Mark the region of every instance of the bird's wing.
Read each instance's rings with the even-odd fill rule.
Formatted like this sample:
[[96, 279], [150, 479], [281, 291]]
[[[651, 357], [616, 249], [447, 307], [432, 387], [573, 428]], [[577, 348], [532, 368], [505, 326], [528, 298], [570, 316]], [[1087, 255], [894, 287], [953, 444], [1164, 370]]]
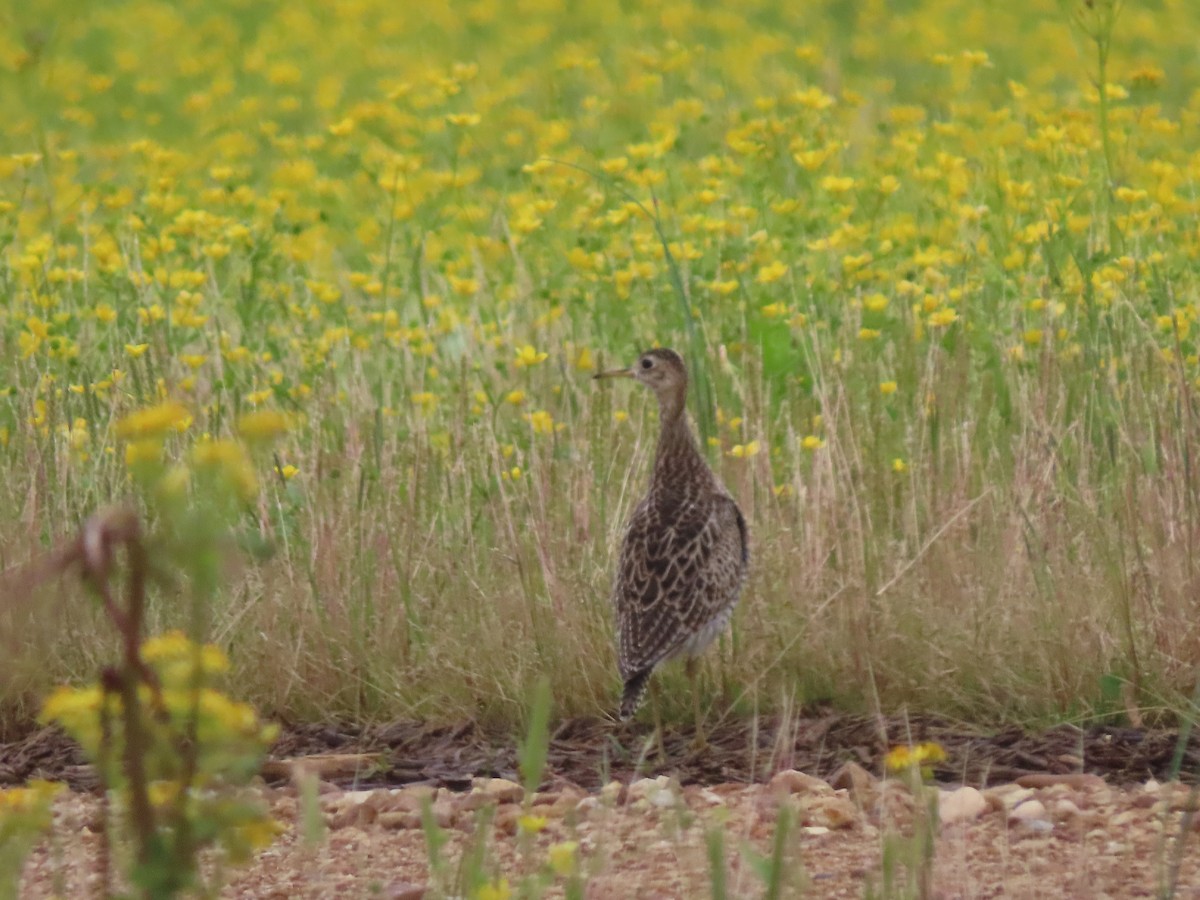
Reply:
[[614, 598], [616, 609], [621, 675], [627, 678], [670, 657], [696, 632], [735, 603], [747, 568], [748, 552], [745, 521], [733, 500], [725, 493], [707, 492], [680, 502], [662, 505], [649, 496], [638, 506], [630, 522], [621, 551]]

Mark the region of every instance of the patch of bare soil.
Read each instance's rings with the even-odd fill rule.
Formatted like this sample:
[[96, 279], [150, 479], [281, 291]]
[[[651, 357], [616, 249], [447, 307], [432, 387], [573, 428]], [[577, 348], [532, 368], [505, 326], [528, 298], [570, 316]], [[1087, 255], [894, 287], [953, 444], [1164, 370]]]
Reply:
[[[580, 719], [562, 722], [552, 736], [547, 774], [533, 812], [547, 824], [539, 834], [520, 840], [515, 742], [471, 724], [444, 728], [403, 721], [377, 727], [329, 724], [286, 727], [265, 770], [263, 791], [286, 832], [246, 869], [232, 871], [224, 897], [417, 897], [462, 894], [458, 863], [466, 846], [488, 837], [487, 866], [516, 883], [524, 872], [547, 872], [549, 847], [575, 841], [588, 898], [696, 898], [710, 896], [712, 866], [707, 836], [717, 829], [723, 836], [728, 897], [755, 896], [763, 889], [751, 857], [771, 851], [782, 805], [790, 809], [794, 826], [785, 844], [791, 876], [786, 896], [859, 897], [884, 885], [884, 845], [915, 831], [913, 798], [901, 784], [880, 779], [883, 755], [895, 744], [937, 740], [948, 757], [935, 771], [940, 819], [931, 878], [934, 897], [1156, 897], [1176, 870], [1181, 896], [1200, 896], [1200, 835], [1192, 833], [1192, 792], [1183, 784], [1159, 784], [1178, 768], [1186, 779], [1200, 771], [1200, 742], [1193, 738], [1180, 752], [1177, 733], [1105, 727], [989, 732], [930, 717], [885, 719], [832, 714], [804, 719], [725, 723], [711, 729], [706, 750], [694, 750], [689, 730], [668, 733], [661, 759], [646, 727]], [[99, 809], [93, 773], [70, 741], [50, 728], [0, 746], [0, 785], [40, 777], [67, 781], [76, 791], [58, 801], [53, 836], [38, 849], [26, 870], [22, 897], [85, 896], [99, 885]], [[311, 845], [300, 839], [301, 809], [293, 781], [300, 766], [319, 774], [326, 839]], [[449, 836], [443, 874], [432, 871], [418, 812], [426, 798]], [[916, 864], [920, 852], [901, 849], [891, 875], [902, 885], [908, 877], [903, 860]], [[551, 896], [562, 896], [563, 877], [548, 875]], [[494, 811], [485, 826], [478, 817], [483, 807]]]
[[[897, 781], [882, 781], [851, 764], [827, 781], [792, 770], [779, 771], [767, 784], [682, 785], [670, 776], [614, 782], [592, 793], [564, 781], [532, 798], [536, 834], [521, 835], [520, 786], [503, 779], [479, 779], [460, 792], [425, 784], [351, 791], [325, 784], [317, 800], [325, 837], [307, 844], [302, 838], [303, 805], [292, 785], [261, 788], [286, 833], [245, 868], [229, 871], [223, 897], [270, 898], [385, 897], [397, 900], [466, 895], [460, 863], [466, 849], [485, 840], [483, 871], [503, 874], [514, 888], [524, 876], [543, 874], [550, 898], [564, 896], [565, 876], [551, 871], [550, 859], [574, 864], [590, 899], [710, 897], [714, 866], [710, 835], [722, 835], [721, 867], [728, 897], [762, 896], [764, 884], [753, 860], [771, 853], [784, 809], [792, 824], [782, 845], [788, 875], [781, 897], [858, 898], [884, 888], [886, 845], [901, 842], [891, 851], [893, 888], [910, 884], [908, 866], [919, 869], [925, 854], [904, 844], [905, 837], [921, 832], [921, 812], [932, 798], [942, 811], [927, 882], [933, 898], [1124, 898], [1157, 896], [1174, 876], [1182, 897], [1200, 896], [1200, 858], [1187, 809], [1195, 797], [1187, 786], [1153, 782], [1115, 787], [1096, 777], [1043, 777], [1030, 787], [1007, 783], [984, 791], [923, 789], [919, 799]], [[77, 792], [57, 800], [54, 831], [26, 866], [21, 897], [92, 896], [99, 885], [98, 799]], [[419, 822], [425, 802], [449, 838], [437, 856], [445, 864], [435, 872]]]

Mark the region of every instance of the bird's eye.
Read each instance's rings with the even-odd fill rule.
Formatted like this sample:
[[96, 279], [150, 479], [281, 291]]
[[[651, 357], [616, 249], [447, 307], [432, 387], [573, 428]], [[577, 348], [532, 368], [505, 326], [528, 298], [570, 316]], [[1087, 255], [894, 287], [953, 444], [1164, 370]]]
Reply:
[[647, 370], [653, 367], [653, 361], [649, 358], [643, 358], [641, 362], [642, 368]]

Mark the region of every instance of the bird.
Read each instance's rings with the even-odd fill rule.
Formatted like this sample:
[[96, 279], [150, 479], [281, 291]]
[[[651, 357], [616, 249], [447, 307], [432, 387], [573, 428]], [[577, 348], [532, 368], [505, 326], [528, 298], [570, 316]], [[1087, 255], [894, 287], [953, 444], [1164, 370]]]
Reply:
[[701, 712], [695, 683], [696, 659], [729, 624], [751, 564], [747, 523], [735, 500], [701, 454], [686, 417], [688, 374], [683, 358], [672, 349], [658, 348], [644, 351], [630, 367], [598, 372], [593, 378], [633, 378], [653, 391], [658, 401], [660, 427], [648, 489], [632, 513], [622, 539], [612, 597], [615, 610], [618, 666], [623, 688], [618, 714], [623, 721], [632, 717], [642, 703], [655, 669], [668, 660], [685, 657], [692, 688], [697, 743], [702, 743]]

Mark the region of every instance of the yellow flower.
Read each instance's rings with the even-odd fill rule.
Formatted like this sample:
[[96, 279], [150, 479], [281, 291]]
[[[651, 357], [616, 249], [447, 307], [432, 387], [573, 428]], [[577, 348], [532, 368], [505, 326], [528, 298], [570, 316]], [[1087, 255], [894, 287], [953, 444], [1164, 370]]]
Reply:
[[550, 434], [554, 431], [555, 424], [551, 414], [543, 410], [538, 410], [531, 413], [525, 414], [524, 418], [531, 426], [535, 434], [543, 435]]
[[736, 458], [749, 458], [758, 454], [761, 448], [759, 441], [754, 440], [744, 445], [740, 444], [733, 446], [729, 452], [730, 456]]
[[575, 870], [579, 844], [574, 841], [565, 841], [552, 845], [547, 852], [547, 856], [550, 867], [557, 875], [564, 877], [571, 875]]
[[880, 392], [885, 395], [890, 395], [896, 393], [898, 386], [896, 381], [892, 380], [880, 382], [879, 387]]
[[125, 343], [124, 348], [128, 356], [132, 358], [137, 358], [142, 356], [146, 352], [150, 345], [148, 343], [132, 344]]
[[193, 448], [192, 455], [193, 462], [198, 469], [220, 474], [243, 500], [248, 500], [258, 493], [258, 482], [252, 465], [243, 446], [236, 442], [228, 440], [210, 440], [199, 443]]
[[801, 440], [801, 445], [804, 450], [810, 451], [814, 451], [821, 448], [825, 445], [825, 441], [814, 435], [807, 435]]
[[[101, 707], [103, 694], [99, 686], [95, 685], [79, 688], [64, 685], [56, 688], [44, 702], [39, 720], [44, 723], [58, 722], [66, 730], [73, 733], [84, 729], [93, 724], [98, 725], [97, 717]], [[96, 726], [95, 737], [99, 738], [99, 730]]]
[[411, 399], [413, 404], [423, 413], [429, 413], [436, 407], [438, 400], [437, 396], [431, 392], [426, 391], [413, 394]]
[[547, 817], [529, 814], [524, 814], [518, 818], [518, 826], [522, 832], [530, 834], [537, 834], [547, 826]]
[[149, 438], [128, 443], [125, 448], [125, 462], [127, 467], [133, 467], [143, 464], [160, 462], [162, 451], [162, 441], [158, 438]]
[[770, 284], [784, 277], [789, 272], [789, 267], [780, 261], [776, 261], [760, 268], [756, 277], [756, 282], [760, 284]]
[[166, 402], [153, 407], [138, 410], [117, 422], [116, 429], [118, 436], [125, 438], [144, 438], [161, 436], [170, 430], [182, 430], [190, 423], [191, 417], [187, 409], [177, 402]]
[[629, 162], [628, 158], [623, 156], [605, 159], [600, 162], [600, 167], [603, 172], [608, 175], [615, 175], [619, 174], [627, 169]]
[[448, 124], [460, 127], [472, 127], [478, 125], [481, 120], [481, 115], [473, 113], [454, 113], [445, 115], [445, 120]]
[[906, 462], [901, 458], [897, 457], [892, 460], [891, 466], [893, 471], [897, 473], [902, 473], [908, 469]]
[[896, 746], [887, 755], [885, 759], [885, 765], [888, 770], [894, 772], [899, 772], [915, 767], [926, 768], [947, 759], [945, 751], [937, 742], [926, 742], [913, 746]]
[[836, 194], [845, 193], [851, 190], [855, 187], [855, 181], [853, 177], [827, 176], [820, 181], [820, 187], [824, 190]]
[[19, 817], [18, 826], [40, 832], [48, 828], [52, 822], [51, 805], [54, 799], [64, 788], [63, 784], [36, 779], [21, 787], [0, 789], [0, 841], [13, 833], [6, 828], [6, 819]]
[[300, 470], [295, 466], [290, 464], [286, 464], [281, 467], [276, 466], [274, 470], [286, 480], [291, 480]]
[[450, 284], [453, 291], [460, 296], [467, 297], [474, 295], [479, 291], [480, 287], [479, 283], [476, 279], [470, 278], [462, 278], [452, 275], [448, 275], [447, 279]]
[[275, 438], [287, 432], [289, 425], [289, 418], [283, 413], [276, 410], [256, 410], [243, 416], [238, 420], [237, 429], [240, 436], [249, 441], [256, 442], [264, 442]]
[[475, 900], [510, 900], [512, 893], [507, 879], [503, 878], [481, 886], [475, 894]]
[[936, 311], [929, 316], [928, 321], [931, 326], [938, 327], [945, 327], [957, 321], [958, 317], [957, 312], [952, 308], [947, 307]]
[[201, 670], [206, 673], [216, 673], [228, 671], [229, 661], [223, 651], [213, 644], [198, 645], [190, 639], [180, 630], [172, 630], [149, 638], [142, 645], [142, 656], [147, 662], [158, 666], [181, 662], [187, 663], [189, 669], [198, 663]]
[[[252, 852], [262, 850], [269, 846], [277, 836], [286, 832], [286, 827], [281, 823], [273, 818], [264, 815], [248, 820], [237, 827], [237, 835], [246, 850]], [[249, 858], [247, 853], [242, 859]]]
[[530, 345], [527, 344], [517, 350], [516, 365], [519, 367], [530, 367], [538, 364], [544, 361], [548, 358], [548, 353], [538, 351]]
[[1155, 87], [1162, 83], [1166, 77], [1165, 73], [1161, 68], [1151, 65], [1147, 65], [1134, 70], [1130, 75], [1131, 82], [1134, 86], [1146, 88]]
[[167, 806], [178, 796], [179, 788], [178, 782], [162, 780], [154, 780], [147, 787], [148, 796], [152, 805], [159, 808]]
[[506, 402], [515, 406], [521, 405], [525, 400], [525, 392], [521, 390], [513, 390], [508, 393], [505, 398]]

